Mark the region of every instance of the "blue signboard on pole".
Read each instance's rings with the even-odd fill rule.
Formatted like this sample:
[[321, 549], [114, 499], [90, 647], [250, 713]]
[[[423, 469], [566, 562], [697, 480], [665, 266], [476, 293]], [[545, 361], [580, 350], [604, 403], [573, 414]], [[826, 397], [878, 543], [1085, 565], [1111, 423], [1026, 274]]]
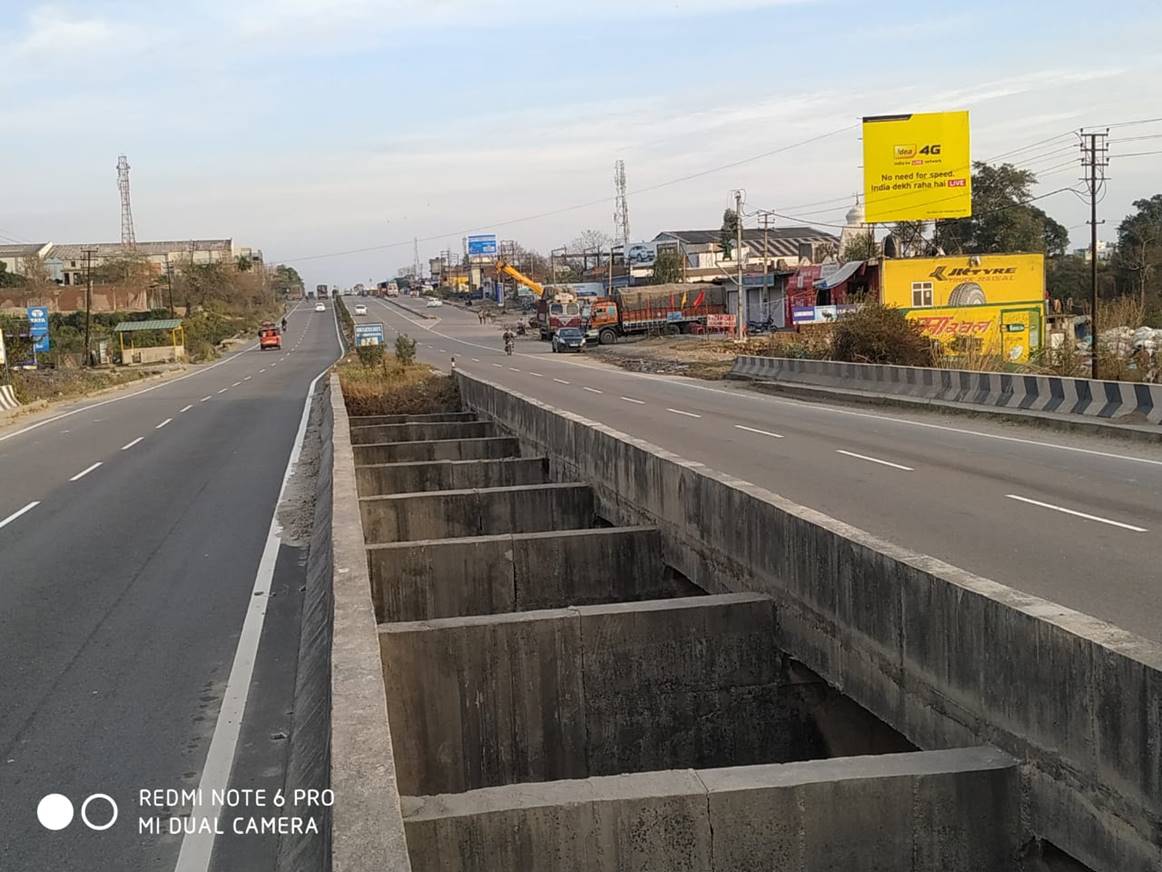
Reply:
[[497, 239], [495, 234], [480, 234], [467, 236], [467, 247], [469, 256], [495, 256], [498, 250], [497, 245]]
[[33, 353], [43, 353], [48, 351], [50, 347], [49, 330], [49, 315], [47, 306], [30, 306], [26, 309], [29, 323], [29, 336], [34, 340]]
[[357, 347], [367, 346], [384, 345], [384, 325], [380, 322], [372, 323], [359, 323], [355, 325], [355, 343]]

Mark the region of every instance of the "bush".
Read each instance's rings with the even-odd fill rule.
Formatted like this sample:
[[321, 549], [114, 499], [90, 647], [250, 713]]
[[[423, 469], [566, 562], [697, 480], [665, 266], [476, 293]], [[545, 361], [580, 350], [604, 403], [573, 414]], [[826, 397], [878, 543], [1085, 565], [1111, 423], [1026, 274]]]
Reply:
[[407, 367], [415, 364], [416, 348], [416, 341], [406, 334], [400, 334], [395, 341], [395, 355], [400, 365]]
[[937, 356], [933, 342], [923, 334], [919, 324], [906, 318], [903, 310], [876, 303], [869, 303], [840, 319], [835, 325], [833, 340], [833, 359], [849, 362], [888, 364], [927, 367], [935, 365]]
[[405, 367], [387, 358], [380, 367], [368, 367], [355, 363], [356, 358], [350, 355], [338, 368], [344, 399], [349, 415], [422, 414], [460, 410], [460, 402], [455, 378], [438, 373], [424, 365]]
[[359, 346], [356, 350], [359, 361], [365, 367], [372, 368], [370, 367], [382, 366], [384, 359], [384, 350], [382, 346], [377, 344]]

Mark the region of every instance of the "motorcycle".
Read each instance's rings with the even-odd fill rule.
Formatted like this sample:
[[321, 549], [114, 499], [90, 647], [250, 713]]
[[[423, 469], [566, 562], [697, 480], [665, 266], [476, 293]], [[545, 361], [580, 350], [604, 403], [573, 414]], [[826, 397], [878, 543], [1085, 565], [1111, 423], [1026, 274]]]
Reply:
[[512, 338], [506, 337], [504, 343], [505, 352], [508, 356], [512, 356], [514, 349], [514, 341]]

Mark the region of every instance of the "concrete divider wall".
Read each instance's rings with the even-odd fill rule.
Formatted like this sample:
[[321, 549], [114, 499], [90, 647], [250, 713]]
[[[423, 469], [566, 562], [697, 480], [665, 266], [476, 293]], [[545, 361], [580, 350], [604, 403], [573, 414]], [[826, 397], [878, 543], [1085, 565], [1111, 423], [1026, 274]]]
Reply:
[[511, 437], [460, 439], [355, 445], [353, 449], [355, 465], [365, 465], [417, 461], [458, 460], [471, 460], [512, 457], [519, 456], [519, 442]]
[[1162, 867], [1162, 646], [1068, 609], [891, 544], [755, 486], [679, 458], [649, 444], [459, 372], [460, 393], [467, 407], [501, 424], [530, 450], [550, 456], [552, 478], [588, 481], [595, 487], [600, 515], [616, 523], [657, 525], [663, 532], [666, 561], [707, 591], [750, 590], [772, 594], [779, 614], [776, 644], [921, 747], [935, 750], [991, 742], [1023, 761], [1027, 835], [1046, 838], [1089, 866], [1110, 872], [1148, 872]]
[[364, 497], [359, 502], [367, 543], [379, 543], [473, 536], [513, 532], [536, 532], [555, 529], [573, 529], [591, 526], [595, 520], [593, 495], [589, 486], [577, 483], [562, 483], [500, 488], [488, 488]]
[[1109, 419], [1128, 418], [1134, 422], [1162, 424], [1162, 385], [1012, 373], [1006, 373], [750, 356], [739, 356], [732, 365], [731, 377], [870, 391], [956, 403]]
[[702, 593], [690, 583], [669, 573], [661, 562], [661, 538], [655, 528], [602, 528], [540, 533], [512, 534], [374, 545], [368, 547], [369, 572], [379, 621], [412, 621], [455, 616], [489, 614], [618, 601], [657, 599]]
[[547, 460], [543, 458], [509, 458], [457, 461], [447, 460], [378, 464], [356, 467], [357, 482], [360, 494], [364, 496], [431, 491], [541, 484], [547, 481]]
[[463, 421], [352, 426], [351, 437], [353, 445], [449, 439], [483, 438], [496, 435], [494, 426], [488, 422], [471, 420]]
[[349, 421], [351, 427], [359, 427], [373, 425], [412, 423], [425, 423], [467, 421], [477, 420], [473, 412], [447, 412], [416, 414], [396, 414], [382, 415], [350, 416]]
[[625, 870], [677, 870], [695, 872], [1009, 872], [1018, 850], [1017, 762], [992, 748], [976, 748], [711, 770], [679, 770], [481, 789], [464, 794], [403, 798], [405, 823], [416, 872], [493, 872], [499, 870], [618, 872]]
[[331, 648], [331, 724], [330, 785], [335, 793], [332, 820], [331, 869], [335, 872], [410, 872], [411, 867], [402, 819], [384, 685], [359, 513], [347, 415], [337, 374], [330, 376], [330, 395], [333, 420], [333, 496], [331, 536], [333, 571], [333, 616]]
[[582, 777], [631, 771], [808, 759], [825, 753], [819, 733], [803, 706], [795, 704], [799, 688], [785, 655], [774, 647], [774, 614], [768, 597], [750, 594], [723, 595], [380, 625], [380, 634], [389, 710], [397, 746], [401, 791], [414, 795], [461, 791], [507, 783]]

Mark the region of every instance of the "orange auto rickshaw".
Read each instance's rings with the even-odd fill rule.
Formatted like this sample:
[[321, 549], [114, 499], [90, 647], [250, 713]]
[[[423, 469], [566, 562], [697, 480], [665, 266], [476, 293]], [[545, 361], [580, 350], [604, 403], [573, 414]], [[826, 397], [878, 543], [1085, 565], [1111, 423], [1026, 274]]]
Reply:
[[281, 334], [278, 327], [272, 321], [264, 321], [261, 325], [259, 331], [259, 344], [260, 350], [273, 349], [281, 349], [282, 345]]

